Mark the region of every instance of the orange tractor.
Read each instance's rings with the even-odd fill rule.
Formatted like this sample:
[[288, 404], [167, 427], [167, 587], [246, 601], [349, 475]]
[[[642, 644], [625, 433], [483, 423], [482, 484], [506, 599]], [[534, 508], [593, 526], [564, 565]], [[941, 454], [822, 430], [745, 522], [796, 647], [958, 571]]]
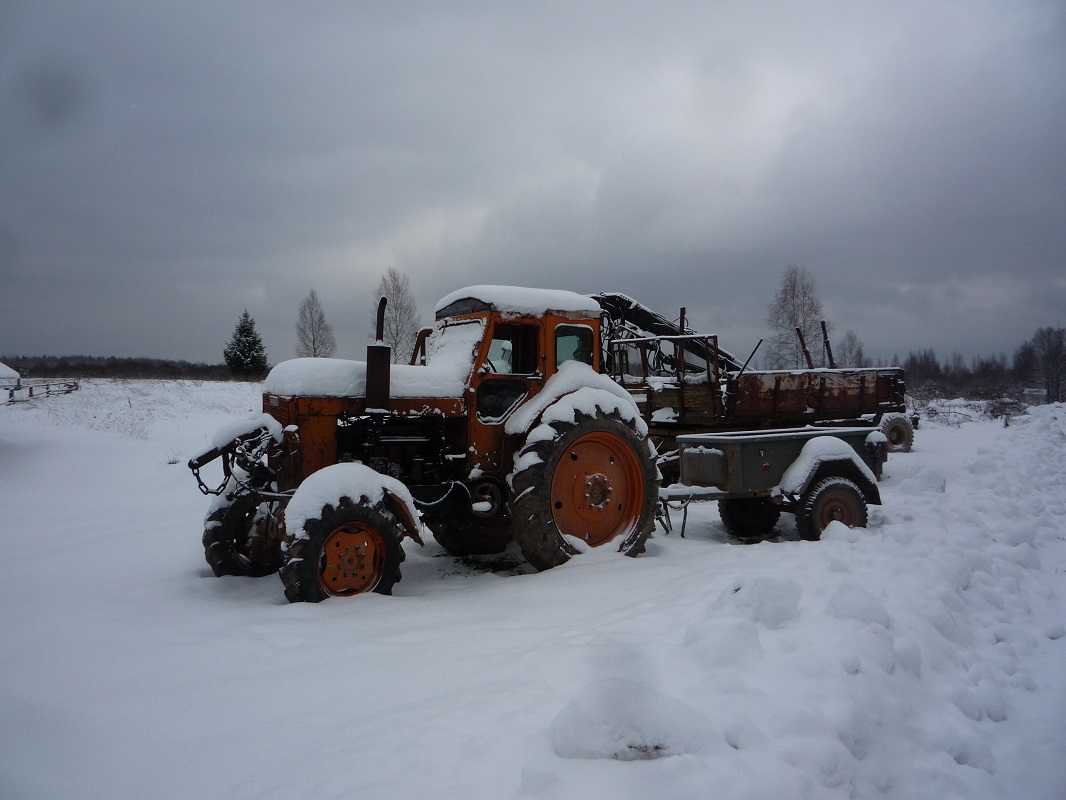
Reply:
[[[443, 547], [455, 555], [496, 553], [514, 539], [530, 564], [543, 571], [587, 548], [610, 544], [629, 556], [641, 552], [655, 522], [659, 480], [655, 449], [635, 401], [623, 387], [601, 372], [601, 308], [595, 299], [569, 292], [482, 286], [456, 292], [439, 302], [434, 327], [422, 330], [410, 365], [393, 365], [388, 347], [380, 343], [385, 299], [378, 307], [378, 343], [370, 346], [365, 363], [335, 359], [295, 359], [275, 366], [264, 383], [264, 414], [226, 426], [215, 435], [211, 448], [188, 463], [204, 492], [215, 495], [202, 536], [207, 560], [216, 574], [265, 575], [279, 570], [289, 601], [312, 601], [373, 591], [387, 594], [400, 576], [404, 537], [421, 543], [419, 519]], [[224, 476], [221, 486], [209, 488], [198, 471], [221, 456]]]

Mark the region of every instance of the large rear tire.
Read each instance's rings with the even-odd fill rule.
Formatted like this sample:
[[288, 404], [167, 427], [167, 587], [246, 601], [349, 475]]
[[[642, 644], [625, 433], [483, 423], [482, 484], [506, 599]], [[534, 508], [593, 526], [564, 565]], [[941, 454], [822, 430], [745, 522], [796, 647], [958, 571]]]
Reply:
[[598, 408], [593, 416], [577, 411], [574, 420], [550, 422], [553, 435], [548, 438], [539, 427], [515, 456], [515, 464], [526, 464], [512, 476], [512, 498], [509, 509], [514, 535], [527, 561], [540, 571], [563, 563], [580, 551], [581, 543], [594, 547], [614, 542], [625, 555], [636, 555], [644, 551], [645, 543], [653, 528], [658, 497], [658, 473], [647, 442], [616, 412], [607, 413]]
[[810, 541], [817, 541], [831, 521], [839, 521], [850, 527], [866, 527], [868, 520], [868, 509], [865, 497], [857, 484], [845, 477], [828, 477], [818, 482], [801, 498], [800, 506], [796, 512], [797, 529], [801, 538]]
[[303, 530], [291, 544], [280, 573], [289, 602], [318, 602], [332, 596], [346, 597], [373, 591], [382, 594], [390, 594], [395, 583], [400, 580], [400, 565], [405, 557], [400, 543], [402, 534], [396, 519], [382, 502], [371, 506], [364, 497], [357, 503], [344, 496], [336, 506], [325, 505], [318, 517], [306, 521]]
[[214, 510], [207, 516], [202, 541], [205, 551], [205, 558], [216, 576], [233, 575], [260, 577], [277, 572], [281, 564], [281, 553], [277, 546], [268, 546], [258, 529], [260, 521], [258, 514], [260, 503], [255, 495], [246, 494], [238, 496], [226, 505]]

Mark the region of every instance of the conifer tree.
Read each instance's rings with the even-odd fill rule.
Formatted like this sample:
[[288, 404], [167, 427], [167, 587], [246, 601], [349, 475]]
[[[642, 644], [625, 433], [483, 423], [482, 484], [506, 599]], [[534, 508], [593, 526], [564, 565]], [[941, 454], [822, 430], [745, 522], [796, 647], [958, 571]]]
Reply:
[[224, 359], [231, 372], [238, 377], [251, 378], [263, 375], [267, 370], [268, 365], [266, 351], [260, 336], [255, 329], [255, 321], [245, 309], [238, 323], [231, 339], [224, 351]]

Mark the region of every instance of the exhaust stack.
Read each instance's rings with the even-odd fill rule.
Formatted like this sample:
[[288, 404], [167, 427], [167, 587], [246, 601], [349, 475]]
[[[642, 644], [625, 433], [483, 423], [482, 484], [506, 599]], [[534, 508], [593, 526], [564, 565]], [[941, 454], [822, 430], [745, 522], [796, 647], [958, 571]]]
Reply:
[[366, 400], [368, 410], [375, 409], [387, 410], [390, 406], [391, 360], [391, 349], [383, 340], [385, 311], [388, 299], [382, 295], [378, 305], [376, 325], [376, 341], [367, 347]]

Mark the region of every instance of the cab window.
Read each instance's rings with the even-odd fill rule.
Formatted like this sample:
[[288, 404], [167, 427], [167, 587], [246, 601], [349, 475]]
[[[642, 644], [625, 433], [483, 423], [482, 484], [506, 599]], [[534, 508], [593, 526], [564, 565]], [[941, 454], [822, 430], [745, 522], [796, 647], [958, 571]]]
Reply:
[[591, 328], [584, 326], [561, 325], [556, 328], [556, 365], [572, 360], [580, 361], [589, 365], [593, 366], [593, 332]]
[[537, 329], [535, 326], [511, 324], [499, 324], [495, 326], [488, 351], [485, 367], [489, 373], [530, 375], [538, 371]]

